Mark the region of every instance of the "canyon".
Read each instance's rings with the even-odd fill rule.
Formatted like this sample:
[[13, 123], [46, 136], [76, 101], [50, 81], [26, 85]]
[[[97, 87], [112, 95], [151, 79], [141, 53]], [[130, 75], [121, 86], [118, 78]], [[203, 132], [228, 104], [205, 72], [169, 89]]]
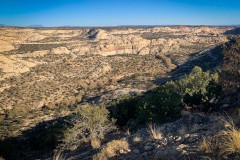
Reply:
[[[170, 80], [174, 80], [178, 79], [189, 72], [194, 66], [199, 66], [205, 71], [215, 71], [219, 69], [223, 60], [222, 54], [224, 46], [227, 43], [235, 36], [235, 27], [199, 26], [173, 26], [151, 27], [117, 27], [79, 28], [75, 27], [65, 28], [27, 28], [2, 26], [0, 29], [0, 140], [11, 137], [16, 137], [20, 136], [20, 140], [26, 140], [30, 134], [39, 132], [37, 126], [42, 129], [50, 123], [58, 120], [72, 114], [76, 106], [88, 103], [99, 105], [107, 105], [113, 100], [123, 95], [141, 95]], [[182, 120], [189, 124], [198, 114], [192, 116], [184, 115]], [[200, 115], [201, 118], [212, 122], [219, 118]], [[169, 137], [168, 141], [177, 141], [178, 136], [174, 138]], [[143, 133], [149, 140], [149, 134], [146, 136], [146, 132], [143, 128]], [[187, 141], [192, 141], [192, 137], [186, 137]], [[171, 123], [171, 128], [177, 124], [177, 120], [176, 123]], [[212, 123], [204, 126], [206, 128], [213, 125]], [[196, 129], [191, 132], [195, 134]], [[142, 150], [149, 150], [142, 148]]]
[[[0, 27], [0, 78], [1, 82], [0, 91], [2, 95], [1, 102], [5, 104], [0, 108], [9, 109], [22, 103], [25, 98], [33, 97], [34, 95], [29, 96], [23, 95], [26, 93], [17, 93], [20, 99], [13, 102], [6, 102], [9, 98], [6, 100], [4, 95], [9, 95], [9, 90], [14, 87], [17, 89], [21, 86], [28, 84], [28, 87], [41, 83], [50, 84], [55, 81], [57, 82], [64, 81], [63, 79], [78, 79], [78, 81], [101, 81], [105, 82], [110, 79], [121, 79], [141, 73], [152, 74], [164, 74], [169, 72], [190, 59], [192, 54], [200, 54], [206, 50], [228, 41], [227, 36], [222, 33], [232, 29], [232, 27], [197, 27], [177, 26], [175, 27], [130, 28], [71, 28], [58, 28], [60, 29], [48, 28], [37, 29], [29, 28], [22, 28]], [[66, 89], [60, 90], [66, 84], [63, 82], [57, 85], [53, 92], [49, 93], [48, 98], [53, 95], [52, 99], [59, 99], [56, 92], [64, 92]], [[29, 90], [34, 92], [43, 88], [39, 86]], [[31, 103], [27, 103], [33, 107], [41, 106], [41, 104]], [[43, 103], [48, 103], [49, 100], [44, 101], [44, 96], [38, 99]], [[80, 86], [75, 86], [71, 89], [77, 89]], [[67, 72], [58, 73], [63, 69]], [[17, 78], [23, 76], [24, 74], [24, 78]], [[35, 75], [36, 72], [40, 72]]]

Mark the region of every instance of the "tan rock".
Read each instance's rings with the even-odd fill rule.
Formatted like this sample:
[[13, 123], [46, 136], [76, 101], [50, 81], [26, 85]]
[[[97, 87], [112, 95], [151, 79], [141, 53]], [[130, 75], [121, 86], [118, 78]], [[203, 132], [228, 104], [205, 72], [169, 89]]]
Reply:
[[11, 43], [1, 40], [0, 41], [0, 52], [9, 51], [13, 50], [14, 48], [13, 44], [12, 46]]
[[65, 47], [59, 47], [57, 48], [53, 48], [51, 51], [51, 53], [56, 54], [70, 54], [71, 51], [69, 50]]

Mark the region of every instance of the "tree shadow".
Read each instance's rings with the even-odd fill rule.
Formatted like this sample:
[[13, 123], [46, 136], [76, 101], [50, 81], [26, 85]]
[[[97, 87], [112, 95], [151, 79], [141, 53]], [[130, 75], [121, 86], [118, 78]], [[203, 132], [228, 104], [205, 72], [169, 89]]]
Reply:
[[63, 132], [65, 129], [65, 127], [70, 125], [67, 120], [70, 116], [65, 116], [67, 117], [60, 117], [56, 119], [42, 122], [38, 124], [34, 127], [25, 131], [23, 131], [21, 135], [16, 137], [9, 137], [5, 139], [0, 141], [0, 155], [4, 158], [8, 160], [23, 159], [29, 160], [31, 159], [42, 158], [46, 159], [48, 157], [52, 157], [54, 153], [53, 152], [59, 142], [57, 141], [63, 136]]
[[155, 82], [158, 84], [162, 84], [170, 80], [177, 80], [179, 79], [186, 74], [189, 74], [194, 67], [197, 66], [201, 67], [203, 71], [211, 71], [216, 69], [223, 64], [223, 57], [222, 53], [223, 49], [223, 45], [218, 45], [218, 46], [208, 49], [198, 52], [191, 53], [187, 61], [181, 65], [178, 66], [169, 73], [169, 77], [158, 77]]
[[229, 35], [239, 35], [240, 33], [240, 27], [236, 27], [238, 28], [234, 28], [230, 30], [224, 32], [224, 34]]

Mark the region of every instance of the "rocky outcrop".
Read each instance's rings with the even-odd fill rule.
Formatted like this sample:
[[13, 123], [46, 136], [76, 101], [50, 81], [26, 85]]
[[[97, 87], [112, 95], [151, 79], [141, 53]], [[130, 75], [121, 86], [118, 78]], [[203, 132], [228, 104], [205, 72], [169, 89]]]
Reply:
[[[116, 34], [116, 31], [108, 31], [98, 30], [90, 36], [95, 43], [90, 50], [95, 50], [89, 53], [104, 55], [104, 56], [118, 54], [140, 54], [140, 55], [161, 53], [166, 54], [174, 54], [172, 53], [185, 54], [192, 53], [201, 50], [203, 47], [203, 45], [209, 46], [218, 44], [226, 42], [227, 40], [226, 36], [222, 35], [223, 30], [221, 29], [205, 27], [195, 28], [188, 27], [184, 29], [178, 28], [161, 27], [159, 28], [148, 29], [144, 30], [136, 29], [135, 32], [128, 30], [124, 32], [119, 32], [122, 34]], [[146, 33], [151, 33], [152, 36], [145, 38], [147, 37], [141, 36]], [[187, 51], [183, 51], [188, 47], [190, 49]], [[159, 37], [153, 37], [158, 33]]]
[[[1, 32], [6, 36], [1, 36], [0, 41], [0, 51], [8, 51], [16, 49], [15, 46], [27, 43], [35, 45], [44, 43], [45, 44], [55, 43], [59, 44], [63, 44], [67, 43], [67, 46], [71, 46], [71, 50], [72, 50], [80, 54], [93, 54], [108, 55], [125, 53], [128, 54], [144, 54], [165, 53], [169, 53], [172, 51], [178, 52], [182, 48], [190, 46], [195, 48], [200, 45], [214, 45], [228, 41], [223, 33], [232, 28], [204, 27], [156, 27], [154, 28], [136, 28], [120, 29], [116, 28], [106, 29], [70, 29], [66, 30], [56, 29], [33, 29], [1, 28]], [[89, 48], [88, 52], [85, 47]]]
[[3, 40], [0, 40], [0, 52], [2, 52], [9, 51], [14, 49], [14, 48], [13, 44], [12, 46], [11, 43], [8, 42]]
[[0, 77], [0, 81], [5, 79], [6, 78], [13, 76], [18, 76], [22, 74], [23, 73], [30, 71], [30, 67], [31, 68], [37, 65], [38, 64], [28, 61], [22, 60], [18, 58], [15, 58], [15, 56], [11, 56], [9, 57], [2, 55], [0, 55], [0, 68], [4, 74]]
[[150, 54], [149, 51], [150, 51], [149, 47], [150, 43], [150, 40], [147, 40], [137, 36], [126, 36], [128, 35], [121, 37], [116, 37], [110, 41], [106, 40], [99, 41], [97, 46], [91, 49], [95, 51], [94, 54], [104, 55], [103, 56], [119, 54], [142, 54], [142, 55], [146, 54]]
[[59, 47], [57, 48], [53, 48], [50, 52], [50, 53], [55, 54], [70, 54], [71, 51], [69, 50], [65, 47]]

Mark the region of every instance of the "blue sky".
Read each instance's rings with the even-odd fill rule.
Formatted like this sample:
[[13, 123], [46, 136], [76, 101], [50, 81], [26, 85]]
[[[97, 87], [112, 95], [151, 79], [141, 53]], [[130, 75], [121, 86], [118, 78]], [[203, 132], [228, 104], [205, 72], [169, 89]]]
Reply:
[[240, 24], [240, 0], [0, 0], [0, 24], [20, 26], [25, 26], [38, 24], [46, 26], [63, 26], [67, 25], [78, 26], [104, 26], [127, 25], [227, 25]]

